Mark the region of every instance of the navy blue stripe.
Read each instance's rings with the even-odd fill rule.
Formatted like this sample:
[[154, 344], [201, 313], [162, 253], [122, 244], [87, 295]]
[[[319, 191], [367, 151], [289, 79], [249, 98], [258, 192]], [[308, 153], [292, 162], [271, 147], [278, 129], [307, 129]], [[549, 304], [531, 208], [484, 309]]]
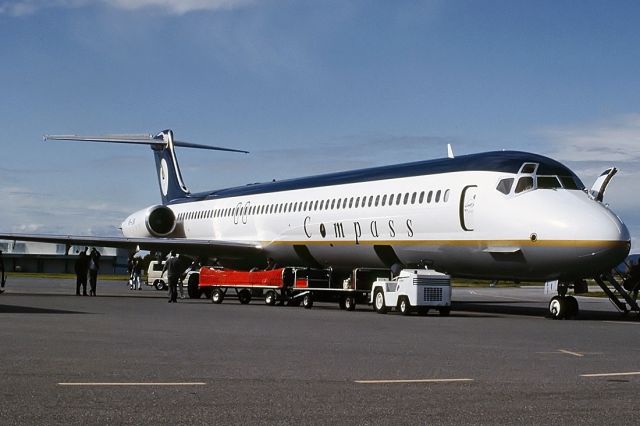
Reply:
[[277, 192], [382, 180], [466, 171], [486, 171], [508, 173], [517, 173], [524, 162], [539, 163], [538, 175], [547, 175], [570, 176], [579, 180], [571, 170], [557, 161], [537, 154], [514, 151], [496, 151], [484, 153], [460, 156], [452, 159], [446, 158], [341, 172], [265, 183], [252, 184], [191, 195], [187, 198], [172, 201], [178, 203], [199, 200], [224, 198]]

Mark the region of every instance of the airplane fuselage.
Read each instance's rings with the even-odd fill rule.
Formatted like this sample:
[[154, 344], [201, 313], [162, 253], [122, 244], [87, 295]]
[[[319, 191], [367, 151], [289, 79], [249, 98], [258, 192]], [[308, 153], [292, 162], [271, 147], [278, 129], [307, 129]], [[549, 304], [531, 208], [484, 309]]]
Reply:
[[[177, 238], [255, 243], [280, 264], [314, 266], [348, 270], [358, 267], [388, 267], [394, 263], [406, 265], [423, 265], [455, 276], [491, 279], [545, 280], [587, 277], [612, 267], [625, 257], [629, 249], [629, 232], [619, 218], [605, 206], [589, 197], [580, 181], [569, 169], [548, 158], [526, 153], [499, 152], [342, 173], [220, 190], [191, 196], [166, 204], [175, 216], [175, 225], [170, 236]], [[144, 219], [144, 210], [127, 218], [121, 226], [125, 237], [150, 237]]]

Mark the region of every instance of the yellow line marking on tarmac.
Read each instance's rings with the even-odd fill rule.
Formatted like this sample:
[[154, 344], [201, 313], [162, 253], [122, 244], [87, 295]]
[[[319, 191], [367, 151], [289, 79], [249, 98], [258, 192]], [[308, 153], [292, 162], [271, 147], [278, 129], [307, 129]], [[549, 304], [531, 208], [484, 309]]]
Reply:
[[566, 350], [562, 349], [557, 350], [562, 353], [572, 355], [578, 357], [583, 357], [584, 355], [579, 353]]
[[418, 383], [438, 383], [461, 382], [471, 382], [475, 379], [463, 378], [458, 379], [419, 379], [397, 380], [356, 380], [355, 383], [362, 384], [395, 384]]
[[66, 383], [58, 383], [58, 385], [63, 386], [202, 386], [207, 384], [204, 382], [140, 382], [76, 382]]
[[608, 377], [627, 376], [631, 376], [640, 375], [640, 372], [624, 372], [622, 373], [605, 373], [589, 374], [585, 374], [579, 375], [582, 377]]

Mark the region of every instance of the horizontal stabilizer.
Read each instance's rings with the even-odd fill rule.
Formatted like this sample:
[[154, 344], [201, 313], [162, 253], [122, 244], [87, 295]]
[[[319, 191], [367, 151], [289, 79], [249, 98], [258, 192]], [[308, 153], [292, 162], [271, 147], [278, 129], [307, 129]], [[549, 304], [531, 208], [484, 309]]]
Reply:
[[[136, 134], [92, 136], [66, 135], [46, 135], [43, 137], [44, 141], [52, 140], [75, 141], [113, 143], [150, 145], [155, 146], [167, 146], [167, 141], [162, 137], [162, 133], [156, 136], [149, 134]], [[173, 145], [181, 147], [233, 152], [248, 153], [248, 151], [222, 147], [212, 146], [180, 141], [173, 141]]]

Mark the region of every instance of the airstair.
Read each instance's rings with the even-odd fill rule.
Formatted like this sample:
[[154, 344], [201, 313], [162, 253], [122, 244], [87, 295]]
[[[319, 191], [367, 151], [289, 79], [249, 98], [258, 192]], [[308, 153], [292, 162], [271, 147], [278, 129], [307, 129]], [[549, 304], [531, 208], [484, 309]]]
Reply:
[[640, 307], [637, 301], [640, 288], [640, 280], [633, 277], [628, 272], [631, 268], [627, 268], [627, 272], [616, 270], [611, 273], [604, 274], [594, 277], [595, 281], [609, 298], [616, 308], [624, 314], [631, 312], [635, 312], [640, 314]]

